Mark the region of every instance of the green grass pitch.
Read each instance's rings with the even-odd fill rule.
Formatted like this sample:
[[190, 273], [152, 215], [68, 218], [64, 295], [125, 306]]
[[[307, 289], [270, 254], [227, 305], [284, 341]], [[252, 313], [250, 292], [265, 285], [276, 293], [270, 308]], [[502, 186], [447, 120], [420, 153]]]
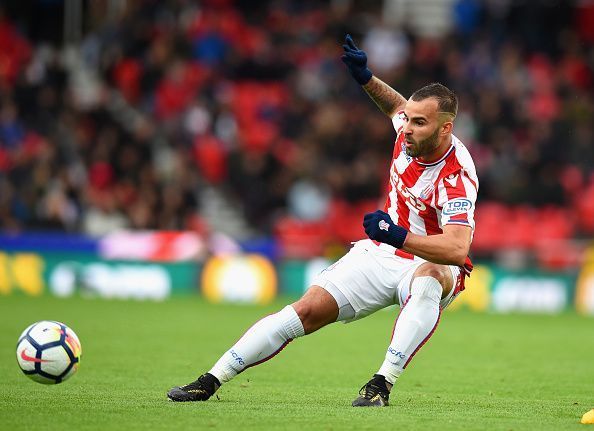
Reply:
[[[205, 370], [257, 319], [283, 306], [282, 301], [266, 307], [208, 304], [197, 298], [175, 298], [162, 303], [72, 298], [68, 299], [11, 297], [0, 297], [0, 430], [157, 430], [161, 429], [252, 430], [268, 429], [297, 430], [516, 430], [581, 430], [593, 427], [579, 424], [582, 414], [594, 407], [594, 319], [569, 313], [557, 316], [477, 314], [463, 311], [445, 313], [434, 336], [417, 355], [394, 388], [388, 409], [356, 409], [349, 406], [359, 389], [378, 368], [383, 359], [396, 311], [383, 311], [353, 324], [334, 324], [314, 334], [295, 341], [271, 361], [243, 373], [219, 391], [219, 398], [203, 403], [169, 403], [164, 393], [173, 385], [187, 383]], [[46, 386], [35, 383], [20, 373], [15, 358], [15, 345], [20, 332], [30, 323], [44, 319], [59, 320], [71, 326], [81, 339], [83, 354], [79, 373], [62, 385]]]

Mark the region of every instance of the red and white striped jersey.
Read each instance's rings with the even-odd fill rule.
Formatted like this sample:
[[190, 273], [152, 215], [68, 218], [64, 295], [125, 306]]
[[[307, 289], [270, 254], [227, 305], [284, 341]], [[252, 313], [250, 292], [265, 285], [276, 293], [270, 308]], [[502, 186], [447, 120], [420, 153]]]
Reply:
[[389, 193], [383, 210], [388, 213], [394, 222], [413, 233], [421, 235], [433, 235], [442, 233], [443, 226], [450, 224], [466, 225], [471, 227], [474, 233], [474, 212], [478, 189], [478, 180], [474, 163], [467, 149], [459, 139], [452, 135], [452, 144], [449, 150], [437, 161], [427, 164], [406, 155], [405, 151], [403, 130], [405, 118], [403, 112], [399, 112], [393, 119], [393, 124], [397, 134], [390, 171]]

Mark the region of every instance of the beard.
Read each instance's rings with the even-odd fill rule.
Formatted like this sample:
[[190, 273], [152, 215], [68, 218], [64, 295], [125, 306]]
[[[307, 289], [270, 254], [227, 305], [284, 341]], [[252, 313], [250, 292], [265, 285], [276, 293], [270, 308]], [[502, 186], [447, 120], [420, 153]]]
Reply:
[[439, 127], [437, 127], [434, 133], [430, 136], [419, 142], [413, 141], [406, 141], [413, 144], [409, 147], [405, 147], [405, 152], [408, 156], [418, 158], [430, 154], [437, 148], [439, 144], [438, 140], [439, 132]]

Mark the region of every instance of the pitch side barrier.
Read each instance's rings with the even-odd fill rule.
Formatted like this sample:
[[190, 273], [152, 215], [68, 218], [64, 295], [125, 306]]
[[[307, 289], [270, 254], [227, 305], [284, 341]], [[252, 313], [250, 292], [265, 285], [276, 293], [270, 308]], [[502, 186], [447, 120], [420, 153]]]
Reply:
[[[242, 244], [219, 241], [215, 246], [195, 233], [181, 232], [120, 232], [100, 239], [76, 235], [48, 234], [0, 235], [0, 295], [19, 294], [35, 296], [45, 294], [64, 296], [79, 294], [112, 298], [127, 298], [161, 300], [177, 294], [202, 295], [210, 302], [269, 303], [279, 294], [296, 297], [300, 296], [319, 272], [334, 261], [324, 257], [289, 259], [279, 254], [274, 239], [260, 239], [252, 243]], [[467, 309], [478, 312], [496, 312], [557, 313], [572, 309], [594, 316], [594, 246], [588, 252], [583, 266], [573, 270], [553, 271], [536, 268], [511, 269], [486, 261], [477, 263], [467, 284], [467, 288], [447, 310]]]

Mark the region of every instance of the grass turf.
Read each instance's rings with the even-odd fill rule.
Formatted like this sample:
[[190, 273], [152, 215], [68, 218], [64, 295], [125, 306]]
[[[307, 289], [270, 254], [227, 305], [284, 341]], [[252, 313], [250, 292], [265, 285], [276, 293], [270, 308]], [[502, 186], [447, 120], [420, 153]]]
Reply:
[[[360, 430], [395, 429], [418, 430], [560, 430], [585, 429], [579, 422], [582, 414], [594, 407], [594, 320], [570, 313], [557, 316], [476, 314], [468, 312], [446, 312], [436, 333], [413, 360], [393, 391], [390, 407], [381, 409], [355, 409], [349, 406], [361, 385], [376, 371], [382, 361], [396, 311], [382, 312], [348, 325], [335, 324], [305, 338], [292, 342], [277, 358], [243, 373], [219, 391], [220, 400], [212, 399], [205, 403], [170, 403], [164, 395], [171, 386], [189, 382], [204, 371], [258, 318], [283, 306], [281, 302], [266, 307], [222, 305], [210, 305], [197, 298], [175, 298], [162, 303], [81, 299], [31, 298], [12, 296], [0, 298], [0, 430], [170, 429], [181, 428], [204, 429]], [[14, 358], [16, 338], [29, 323], [44, 319], [59, 320], [71, 326], [82, 340], [83, 352], [80, 373], [61, 385], [47, 386], [34, 383], [21, 373]]]

